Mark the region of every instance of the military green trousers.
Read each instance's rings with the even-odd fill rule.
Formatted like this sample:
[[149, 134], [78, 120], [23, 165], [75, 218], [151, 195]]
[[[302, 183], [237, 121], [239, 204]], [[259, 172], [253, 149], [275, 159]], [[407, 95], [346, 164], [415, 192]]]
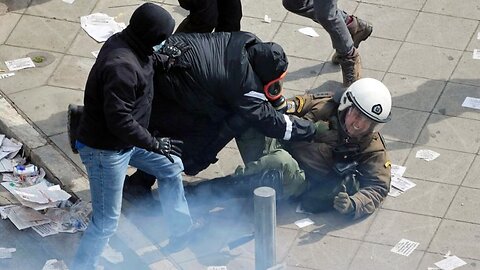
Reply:
[[239, 175], [248, 175], [262, 172], [263, 171], [273, 169], [280, 171], [283, 175], [283, 194], [282, 199], [297, 197], [303, 193], [306, 189], [307, 185], [304, 172], [299, 166], [296, 160], [286, 151], [282, 147], [276, 139], [269, 138], [250, 128], [238, 138], [236, 140], [240, 153], [246, 167], [239, 166], [234, 174]]
[[299, 199], [304, 210], [314, 213], [328, 210], [333, 208], [333, 201], [335, 196], [341, 191], [345, 191], [351, 195], [357, 192], [359, 188], [359, 184], [355, 177], [348, 177], [340, 176], [333, 172], [327, 175], [319, 175], [312, 173], [314, 179], [307, 180], [305, 171], [301, 168], [297, 162], [282, 146], [276, 139], [268, 138], [252, 129], [247, 131], [240, 137], [236, 139], [237, 145], [246, 167], [239, 166], [234, 174], [239, 175], [248, 175], [258, 173], [266, 170], [275, 169], [279, 171], [283, 174], [283, 196], [276, 199], [285, 199], [290, 198]]

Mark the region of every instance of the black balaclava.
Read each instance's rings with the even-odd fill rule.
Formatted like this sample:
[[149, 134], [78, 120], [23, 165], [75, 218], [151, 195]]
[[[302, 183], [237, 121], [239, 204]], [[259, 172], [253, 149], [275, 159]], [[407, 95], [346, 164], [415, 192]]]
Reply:
[[288, 66], [288, 62], [287, 57], [281, 46], [275, 43], [271, 42], [267, 42], [263, 43], [258, 43], [251, 46], [247, 48], [250, 63], [254, 71], [260, 79], [263, 85], [265, 85], [274, 80], [278, 78], [286, 71]]
[[175, 26], [175, 22], [171, 15], [166, 10], [160, 6], [152, 3], [144, 3], [133, 12], [129, 24], [125, 30], [131, 35], [132, 35], [147, 48], [153, 51], [152, 47], [159, 44], [172, 34]]

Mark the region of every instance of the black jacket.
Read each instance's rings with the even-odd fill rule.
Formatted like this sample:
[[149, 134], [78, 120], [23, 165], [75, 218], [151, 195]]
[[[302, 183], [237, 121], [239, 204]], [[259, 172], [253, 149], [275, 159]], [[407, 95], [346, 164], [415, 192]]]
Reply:
[[147, 52], [142, 44], [132, 35], [127, 31], [123, 31], [107, 40], [103, 46], [94, 65], [91, 70], [86, 85], [84, 100], [84, 113], [80, 123], [78, 140], [87, 145], [94, 148], [112, 150], [118, 150], [136, 146], [149, 150], [154, 147], [154, 139], [147, 130], [151, 111], [151, 102], [153, 98], [153, 77], [154, 73], [151, 52]]
[[223, 122], [228, 115], [239, 114], [252, 126], [268, 137], [278, 138], [288, 140], [300, 140], [309, 138], [315, 133], [313, 124], [306, 120], [293, 116], [287, 116], [275, 110], [267, 100], [263, 91], [263, 84], [251, 66], [246, 48], [261, 41], [253, 34], [245, 32], [237, 32], [231, 33], [222, 32], [205, 34], [191, 33], [183, 33], [175, 34], [167, 39], [167, 43], [174, 43], [180, 40], [193, 47], [181, 55], [177, 61], [188, 64], [190, 68], [173, 68], [166, 72], [157, 71], [155, 79], [156, 94], [173, 101], [186, 110], [195, 114], [207, 115], [214, 122]]

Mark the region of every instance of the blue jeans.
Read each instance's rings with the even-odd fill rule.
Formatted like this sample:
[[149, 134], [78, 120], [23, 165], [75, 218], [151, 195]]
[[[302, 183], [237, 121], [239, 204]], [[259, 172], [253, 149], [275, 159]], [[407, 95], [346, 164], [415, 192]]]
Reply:
[[283, 0], [283, 6], [289, 11], [304, 17], [309, 18], [322, 25], [322, 26], [329, 34], [332, 41], [332, 45], [339, 55], [345, 55], [351, 52], [354, 46], [353, 41], [345, 22], [348, 16], [346, 12], [338, 9], [337, 4], [337, 0]]
[[117, 151], [95, 149], [84, 145], [79, 150], [80, 157], [86, 168], [89, 179], [93, 210], [90, 222], [82, 238], [74, 260], [70, 269], [94, 269], [109, 239], [116, 231], [121, 211], [123, 185], [128, 165], [135, 167], [155, 176], [158, 180], [159, 192], [163, 214], [172, 236], [178, 236], [187, 232], [193, 226], [187, 202], [185, 198], [181, 174], [183, 170], [183, 165], [179, 157], [173, 156], [175, 162], [171, 163], [165, 156], [135, 147]]

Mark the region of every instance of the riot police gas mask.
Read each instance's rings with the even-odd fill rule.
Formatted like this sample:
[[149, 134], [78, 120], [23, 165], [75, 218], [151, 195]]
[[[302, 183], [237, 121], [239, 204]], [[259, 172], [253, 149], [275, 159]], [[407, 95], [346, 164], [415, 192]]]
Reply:
[[285, 112], [287, 107], [286, 104], [286, 100], [284, 96], [283, 95], [283, 88], [282, 86], [284, 77], [286, 76], [286, 72], [284, 72], [276, 79], [271, 81], [264, 86], [264, 92], [268, 100], [276, 110], [281, 112], [283, 113]]

